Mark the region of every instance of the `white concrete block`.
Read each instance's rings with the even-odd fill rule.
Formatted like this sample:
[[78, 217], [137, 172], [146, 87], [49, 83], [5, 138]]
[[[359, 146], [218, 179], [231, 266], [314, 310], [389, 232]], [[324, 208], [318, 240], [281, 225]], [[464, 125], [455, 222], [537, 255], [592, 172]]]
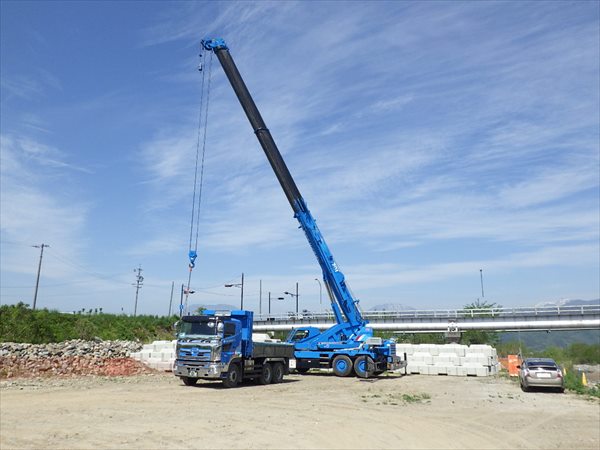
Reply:
[[153, 352], [148, 350], [142, 349], [142, 350], [140, 353], [140, 360], [145, 361], [143, 360], [147, 360], [151, 358]]
[[429, 366], [424, 366], [423, 369], [422, 373], [427, 375], [436, 376], [441, 374], [445, 374], [447, 371], [446, 367], [440, 367], [433, 365], [427, 365]]
[[170, 348], [171, 346], [171, 341], [168, 341], [164, 340], [162, 341], [155, 341], [152, 343], [153, 349], [155, 352], [159, 352], [164, 348]]
[[433, 358], [431, 354], [427, 352], [414, 352], [413, 355], [409, 356], [408, 359], [409, 361], [412, 360], [416, 362], [421, 362], [425, 364], [433, 364]]
[[489, 358], [481, 353], [467, 353], [464, 357], [460, 357], [460, 365], [464, 366], [470, 363], [473, 363], [484, 366], [490, 364]]
[[483, 366], [481, 367], [476, 369], [476, 374], [479, 378], [479, 376], [483, 377], [488, 376], [490, 375], [489, 368], [485, 366]]
[[488, 376], [489, 374], [489, 367], [487, 366], [481, 365], [477, 363], [467, 363], [463, 366], [466, 370], [468, 376]]
[[439, 346], [435, 344], [420, 344], [416, 346], [416, 348], [415, 352], [423, 352], [428, 353], [433, 356], [434, 355], [438, 355], [439, 353]]
[[161, 360], [165, 362], [173, 362], [175, 358], [175, 353], [173, 352], [168, 352], [164, 351], [162, 352], [161, 353]]
[[408, 363], [407, 366], [407, 373], [414, 374], [421, 374], [422, 370], [422, 368], [424, 365], [420, 363]]
[[459, 358], [461, 358], [459, 356], [454, 353], [441, 353], [437, 356], [433, 356], [434, 363], [447, 363], [445, 364], [451, 365], [458, 366], [460, 362]]
[[397, 355], [403, 355], [405, 352], [408, 356], [413, 354], [415, 350], [413, 344], [401, 343], [400, 344], [396, 344], [396, 351]]
[[458, 344], [446, 344], [441, 346], [439, 350], [440, 354], [445, 353], [453, 353], [458, 356], [464, 356], [467, 346]]
[[428, 367], [430, 374], [441, 375], [447, 375], [448, 373], [448, 369], [455, 366], [453, 364], [443, 363], [442, 361]]
[[479, 354], [483, 354], [486, 356], [497, 356], [497, 354], [496, 349], [488, 345], [482, 344], [472, 344], [467, 348], [466, 353], [467, 355], [476, 353]]
[[465, 367], [457, 366], [451, 366], [453, 367], [448, 367], [447, 374], [450, 376], [467, 376], [467, 370]]

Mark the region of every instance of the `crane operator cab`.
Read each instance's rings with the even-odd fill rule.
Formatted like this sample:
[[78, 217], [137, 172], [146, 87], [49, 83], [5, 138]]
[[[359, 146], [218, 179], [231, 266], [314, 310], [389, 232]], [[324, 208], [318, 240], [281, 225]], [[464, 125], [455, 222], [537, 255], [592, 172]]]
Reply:
[[319, 329], [314, 327], [301, 327], [303, 328], [292, 329], [286, 339], [286, 342], [291, 343], [295, 343], [304, 341], [320, 334], [321, 333]]

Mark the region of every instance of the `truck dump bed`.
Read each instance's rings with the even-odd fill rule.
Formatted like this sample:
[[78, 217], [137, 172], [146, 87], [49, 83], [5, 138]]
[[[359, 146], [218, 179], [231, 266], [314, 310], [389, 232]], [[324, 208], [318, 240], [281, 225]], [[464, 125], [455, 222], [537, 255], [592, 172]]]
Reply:
[[292, 344], [280, 343], [254, 342], [253, 347], [253, 357], [256, 358], [266, 357], [289, 358], [294, 358], [294, 347]]

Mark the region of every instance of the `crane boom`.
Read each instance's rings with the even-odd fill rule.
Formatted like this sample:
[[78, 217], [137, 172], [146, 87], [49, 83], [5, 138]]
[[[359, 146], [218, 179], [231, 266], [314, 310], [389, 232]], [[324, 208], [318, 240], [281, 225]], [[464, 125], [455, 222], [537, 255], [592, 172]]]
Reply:
[[242, 107], [293, 210], [295, 217], [299, 222], [319, 263], [323, 273], [323, 278], [332, 303], [332, 308], [338, 324], [348, 325], [352, 329], [358, 329], [366, 325], [367, 321], [363, 318], [357, 305], [358, 301], [353, 297], [347, 285], [343, 274], [338, 267], [329, 248], [319, 230], [315, 220], [308, 208], [278, 149], [276, 144], [242, 78], [225, 43], [222, 39], [208, 39], [202, 41], [202, 45], [205, 50], [214, 52], [218, 59]]

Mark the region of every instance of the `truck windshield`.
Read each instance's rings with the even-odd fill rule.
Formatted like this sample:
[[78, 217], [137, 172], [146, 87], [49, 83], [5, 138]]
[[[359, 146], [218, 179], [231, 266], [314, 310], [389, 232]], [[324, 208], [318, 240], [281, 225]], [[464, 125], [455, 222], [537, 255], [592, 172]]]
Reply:
[[182, 321], [179, 328], [178, 333], [179, 337], [192, 336], [197, 336], [195, 335], [204, 336], [214, 336], [221, 333], [223, 324], [220, 322], [214, 321], [196, 322], [190, 322]]

